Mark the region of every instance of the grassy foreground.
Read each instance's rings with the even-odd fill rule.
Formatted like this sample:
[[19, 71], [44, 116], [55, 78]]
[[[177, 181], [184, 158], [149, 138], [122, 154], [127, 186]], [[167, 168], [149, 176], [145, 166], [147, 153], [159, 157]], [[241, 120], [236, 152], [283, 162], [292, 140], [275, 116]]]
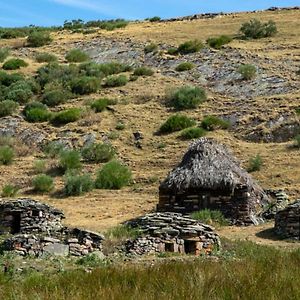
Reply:
[[215, 260], [202, 259], [167, 261], [162, 260], [154, 263], [125, 264], [96, 268], [89, 273], [82, 270], [60, 272], [55, 274], [39, 274], [35, 273], [13, 277], [1, 274], [0, 279], [0, 299], [23, 299], [70, 299], [74, 300], [81, 299], [300, 299], [300, 249], [292, 251], [285, 251], [265, 246], [260, 246], [250, 242], [238, 242], [233, 245], [228, 242], [220, 257]]

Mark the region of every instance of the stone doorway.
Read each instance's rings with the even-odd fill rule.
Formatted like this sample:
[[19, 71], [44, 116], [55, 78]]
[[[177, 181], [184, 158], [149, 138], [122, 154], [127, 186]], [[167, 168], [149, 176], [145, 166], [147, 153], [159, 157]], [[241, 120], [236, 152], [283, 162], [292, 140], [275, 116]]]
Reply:
[[11, 234], [15, 234], [20, 233], [21, 227], [21, 213], [19, 212], [12, 212], [11, 217], [12, 215], [11, 230]]

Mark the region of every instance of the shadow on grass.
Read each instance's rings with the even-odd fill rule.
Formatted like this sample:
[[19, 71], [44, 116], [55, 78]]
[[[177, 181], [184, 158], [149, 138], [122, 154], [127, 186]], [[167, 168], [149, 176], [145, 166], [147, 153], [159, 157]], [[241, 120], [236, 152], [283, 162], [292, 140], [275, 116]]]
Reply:
[[280, 241], [285, 240], [285, 239], [281, 237], [276, 234], [274, 228], [270, 228], [263, 230], [255, 234], [257, 237], [270, 240], [276, 241]]

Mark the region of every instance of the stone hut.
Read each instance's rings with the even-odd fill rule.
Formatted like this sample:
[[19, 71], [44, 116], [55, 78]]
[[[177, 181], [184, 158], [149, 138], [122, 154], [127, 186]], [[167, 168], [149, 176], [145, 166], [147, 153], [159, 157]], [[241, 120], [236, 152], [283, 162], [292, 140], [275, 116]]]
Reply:
[[289, 205], [284, 209], [278, 212], [277, 213], [275, 217], [275, 232], [280, 236], [284, 238], [289, 238], [297, 240], [300, 240], [300, 199], [295, 202]]
[[183, 215], [179, 213], [165, 212], [167, 213], [151, 213], [127, 223], [129, 225], [134, 228], [138, 228], [141, 232], [141, 236], [133, 241], [129, 240], [125, 245], [127, 253], [138, 255], [159, 253], [164, 252], [171, 252], [175, 253], [199, 255], [202, 254], [211, 254], [212, 250], [220, 250], [220, 240], [218, 234], [215, 233], [213, 227], [204, 224], [196, 220]]
[[29, 199], [17, 199], [19, 200], [4, 201], [0, 201], [0, 233], [4, 234], [5, 233], [17, 234], [20, 233], [36, 233], [40, 232], [48, 233], [55, 232], [61, 230], [63, 226], [61, 222], [64, 217], [63, 212], [57, 209], [45, 204]]
[[157, 211], [170, 211], [186, 213], [207, 208], [221, 211], [227, 218], [231, 219], [233, 224], [240, 225], [244, 225], [257, 224], [263, 220], [257, 216], [261, 211], [264, 204], [268, 203], [268, 197], [264, 192], [246, 171], [241, 168], [238, 161], [224, 145], [218, 143], [214, 140], [209, 138], [202, 138], [192, 143], [178, 166], [170, 172], [168, 176], [161, 184], [159, 188], [159, 203], [157, 206]]

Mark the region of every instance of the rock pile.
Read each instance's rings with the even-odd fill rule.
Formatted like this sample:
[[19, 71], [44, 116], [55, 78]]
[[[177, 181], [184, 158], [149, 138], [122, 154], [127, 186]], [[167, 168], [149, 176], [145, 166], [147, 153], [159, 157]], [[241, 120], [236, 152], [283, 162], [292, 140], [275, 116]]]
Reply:
[[278, 212], [275, 217], [275, 232], [282, 237], [300, 240], [300, 199], [295, 202], [291, 204], [284, 209]]
[[262, 214], [262, 217], [267, 220], [274, 219], [277, 212], [285, 208], [289, 203], [289, 198], [287, 194], [282, 190], [272, 190], [270, 189], [265, 191], [267, 195], [274, 199], [273, 203], [270, 205], [268, 207]]
[[128, 241], [125, 246], [128, 253], [139, 255], [146, 254], [164, 252], [184, 253], [197, 255], [204, 254], [210, 254], [215, 249], [219, 249], [221, 244], [218, 234], [215, 233], [213, 227], [204, 224], [187, 216], [177, 213], [166, 212], [164, 213], [155, 213], [149, 214], [129, 222], [127, 224], [134, 228], [139, 228], [144, 235], [132, 241]]

